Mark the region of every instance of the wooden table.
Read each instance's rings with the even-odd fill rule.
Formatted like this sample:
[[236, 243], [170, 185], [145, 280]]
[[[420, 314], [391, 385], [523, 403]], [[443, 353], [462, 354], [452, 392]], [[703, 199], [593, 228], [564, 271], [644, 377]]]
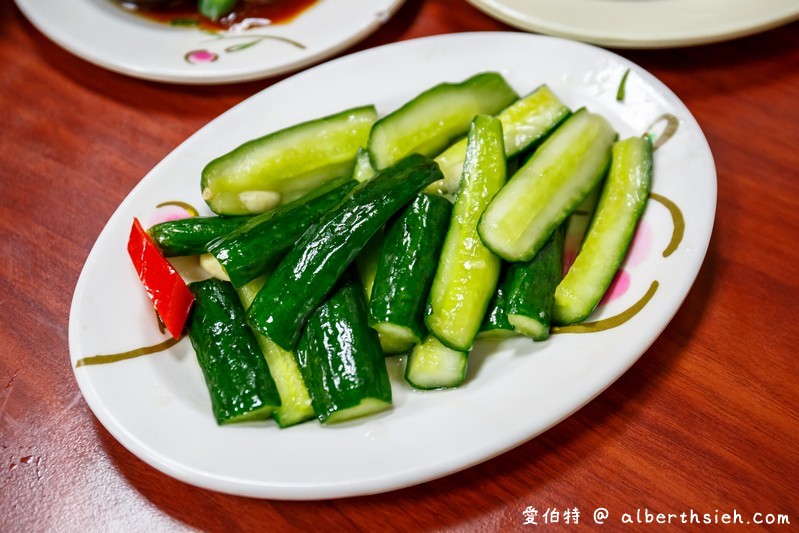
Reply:
[[[799, 396], [797, 387], [799, 322], [799, 174], [799, 23], [754, 36], [717, 45], [662, 51], [618, 51], [660, 78], [683, 100], [702, 126], [714, 154], [718, 175], [718, 206], [712, 243], [694, 287], [670, 325], [632, 369], [590, 404], [546, 433], [493, 460], [440, 480], [386, 494], [333, 501], [307, 502], [259, 501], [196, 489], [159, 473], [119, 445], [96, 420], [79, 393], [70, 364], [67, 333], [70, 302], [75, 284], [90, 248], [113, 211], [134, 186], [162, 157], [214, 117], [275, 81], [267, 80], [233, 85], [193, 87], [144, 82], [102, 70], [67, 53], [35, 30], [9, 1], [0, 3], [0, 251], [0, 531], [341, 530], [494, 530], [524, 528], [525, 508], [535, 507], [540, 528], [547, 509], [559, 512], [561, 529], [594, 527], [593, 511], [604, 507], [611, 513], [604, 528], [617, 529], [624, 513], [642, 517], [693, 512], [720, 521], [737, 511], [744, 521], [786, 515], [794, 528], [799, 524]], [[387, 25], [355, 49], [433, 34], [480, 30], [511, 30], [458, 0], [409, 0]], [[567, 526], [563, 512], [577, 508], [581, 514]], [[679, 527], [707, 531], [705, 524]]]

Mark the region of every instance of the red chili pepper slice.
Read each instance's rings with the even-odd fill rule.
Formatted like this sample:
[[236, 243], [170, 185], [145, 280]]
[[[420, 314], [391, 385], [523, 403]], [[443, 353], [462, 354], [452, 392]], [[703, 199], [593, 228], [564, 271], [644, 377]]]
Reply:
[[172, 336], [176, 339], [180, 338], [192, 304], [195, 298], [186, 284], [174, 268], [160, 252], [137, 218], [134, 218], [128, 243], [127, 249], [138, 275], [163, 323]]

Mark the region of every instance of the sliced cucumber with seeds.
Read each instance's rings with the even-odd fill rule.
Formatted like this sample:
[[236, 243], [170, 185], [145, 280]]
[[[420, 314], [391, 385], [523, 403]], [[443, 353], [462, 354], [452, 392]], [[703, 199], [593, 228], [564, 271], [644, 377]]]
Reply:
[[517, 94], [499, 73], [488, 72], [475, 75], [461, 83], [442, 83], [422, 93], [397, 110], [375, 122], [369, 137], [368, 146], [372, 166], [379, 170], [390, 166], [412, 152], [432, 157], [440, 153], [456, 139], [467, 132], [474, 116], [478, 114], [496, 114], [518, 98]]
[[[542, 85], [532, 92], [501, 111], [497, 116], [502, 123], [506, 158], [510, 158], [529, 148], [546, 136], [571, 113], [570, 109], [558, 99], [546, 85]], [[459, 185], [466, 151], [466, 139], [462, 139], [449, 147], [435, 158], [445, 176], [444, 182], [433, 184], [433, 187], [439, 187], [440, 192], [455, 193]]]
[[500, 259], [484, 246], [477, 233], [477, 223], [484, 209], [506, 181], [506, 166], [501, 123], [497, 118], [480, 115], [475, 118], [470, 131], [462, 179], [456, 198], [450, 225], [430, 292], [426, 321], [429, 331], [445, 345], [455, 350], [466, 351], [470, 349], [482, 323], [488, 305], [496, 289], [500, 268]]
[[420, 344], [416, 345], [408, 356], [406, 367], [405, 378], [408, 383], [416, 389], [427, 390], [454, 388], [459, 386], [464, 382], [467, 370], [468, 352], [454, 350], [444, 345], [434, 336], [430, 335]]
[[569, 324], [585, 320], [603, 297], [625, 257], [636, 227], [645, 207], [651, 186], [653, 168], [652, 145], [648, 137], [643, 138], [633, 137], [614, 144], [612, 164], [587, 235], [576, 260], [555, 292], [554, 321], [559, 324]]
[[247, 142], [209, 163], [202, 171], [201, 186], [203, 199], [215, 213], [228, 215], [257, 214], [297, 199], [332, 179], [351, 176], [358, 149], [366, 145], [372, 125], [378, 117], [374, 106], [364, 106], [296, 125]]
[[484, 243], [499, 256], [509, 261], [524, 261], [532, 259], [551, 234], [586, 197], [606, 173], [610, 160], [611, 147], [616, 135], [611, 125], [602, 117], [582, 109], [574, 114], [551, 135], [513, 176], [486, 208], [479, 225], [479, 233]]

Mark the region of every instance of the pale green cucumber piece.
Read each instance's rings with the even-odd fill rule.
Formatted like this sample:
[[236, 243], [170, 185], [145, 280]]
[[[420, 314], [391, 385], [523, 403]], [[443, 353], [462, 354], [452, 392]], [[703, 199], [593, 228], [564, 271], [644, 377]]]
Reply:
[[394, 355], [406, 353], [411, 350], [418, 340], [411, 329], [405, 326], [401, 326], [390, 323], [383, 322], [370, 326], [377, 331], [380, 344], [382, 350], [385, 355]]
[[352, 175], [353, 179], [359, 182], [365, 181], [374, 176], [376, 172], [371, 164], [368, 151], [364, 148], [359, 148], [356, 157]]
[[427, 90], [375, 123], [369, 137], [368, 148], [372, 165], [377, 171], [387, 168], [411, 153], [419, 153], [429, 157], [436, 156], [456, 139], [464, 135], [468, 130], [473, 118], [478, 114], [496, 114], [518, 98], [517, 94], [499, 73], [487, 72], [473, 76], [461, 83], [442, 83]]
[[[275, 383], [281, 399], [281, 406], [274, 411], [273, 417], [279, 426], [285, 428], [315, 418], [315, 414], [309, 393], [301, 374], [294, 353], [281, 348], [267, 337], [253, 330], [257, 342], [263, 353]], [[258, 292], [266, 281], [266, 276], [260, 276], [236, 290], [245, 309], [249, 307]]]
[[587, 318], [602, 298], [623, 261], [649, 196], [653, 170], [652, 144], [648, 137], [635, 137], [614, 143], [612, 164], [587, 236], [573, 265], [555, 291], [553, 314], [554, 322], [561, 325], [579, 322]]
[[533, 258], [550, 235], [583, 200], [604, 176], [609, 165], [611, 148], [616, 134], [609, 122], [599, 115], [580, 109], [556, 130], [536, 151], [533, 155], [510, 179], [485, 210], [478, 227], [483, 242], [500, 257], [509, 261], [525, 261]]
[[374, 398], [364, 398], [360, 403], [352, 407], [335, 412], [331, 414], [325, 419], [323, 423], [328, 424], [335, 424], [367, 416], [384, 411], [391, 408], [391, 403], [385, 400]]
[[384, 229], [381, 227], [367, 243], [363, 250], [359, 253], [354, 262], [356, 271], [359, 279], [363, 287], [365, 296], [368, 302], [371, 296], [377, 269], [381, 254], [384, 237]]
[[466, 376], [468, 357], [468, 352], [454, 350], [445, 346], [433, 336], [429, 334], [423, 342], [413, 347], [407, 359], [405, 377], [406, 381], [416, 389], [429, 390], [451, 388], [456, 388], [464, 382]]
[[377, 117], [375, 106], [363, 106], [286, 128], [247, 142], [208, 163], [202, 172], [201, 186], [202, 196], [213, 212], [226, 215], [256, 214], [295, 200], [332, 179], [351, 176], [359, 147], [366, 146], [370, 130]]
[[453, 209], [450, 226], [445, 238], [435, 276], [430, 291], [426, 316], [426, 324], [430, 332], [445, 345], [455, 350], [466, 351], [470, 350], [482, 323], [488, 305], [496, 289], [501, 264], [500, 259], [483, 244], [477, 232], [477, 224], [482, 212], [506, 180], [506, 167], [501, 124], [498, 118], [480, 115], [475, 118], [470, 130], [463, 175]]
[[[547, 135], [571, 113], [570, 109], [558, 99], [546, 85], [542, 85], [526, 96], [516, 101], [497, 115], [502, 123], [506, 157], [510, 158], [533, 145]], [[435, 183], [430, 187], [439, 187], [438, 192], [454, 193], [459, 185], [466, 151], [466, 139], [460, 139], [435, 158], [445, 176], [443, 182]]]
[[577, 207], [569, 216], [565, 223], [563, 251], [564, 256], [563, 261], [563, 272], [567, 272], [573, 263], [581, 247], [597, 205], [604, 181], [603, 179]]

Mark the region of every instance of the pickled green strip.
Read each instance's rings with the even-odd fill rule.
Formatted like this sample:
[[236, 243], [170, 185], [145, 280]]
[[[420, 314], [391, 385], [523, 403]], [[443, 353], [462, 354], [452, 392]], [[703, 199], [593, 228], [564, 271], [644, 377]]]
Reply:
[[623, 101], [626, 95], [626, 84], [630, 71], [629, 67], [624, 73], [622, 77], [617, 90], [616, 99], [618, 101]]

